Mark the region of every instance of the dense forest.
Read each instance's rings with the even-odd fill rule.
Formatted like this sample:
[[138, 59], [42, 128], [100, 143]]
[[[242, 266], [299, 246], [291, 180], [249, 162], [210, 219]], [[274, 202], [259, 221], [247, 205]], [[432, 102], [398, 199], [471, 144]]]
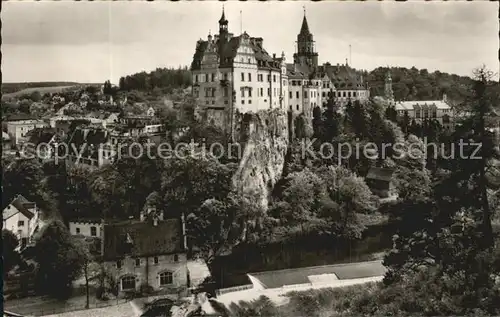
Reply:
[[164, 88], [168, 89], [188, 87], [191, 83], [191, 77], [190, 70], [186, 67], [180, 67], [176, 69], [172, 68], [157, 68], [156, 70], [146, 73], [145, 71], [120, 78], [119, 83], [120, 90], [150, 90], [156, 88]]
[[454, 75], [437, 71], [431, 73], [424, 69], [397, 67], [380, 67], [364, 74], [365, 79], [368, 83], [371, 90], [371, 96], [384, 95], [384, 91], [385, 77], [388, 70], [390, 70], [393, 86], [394, 96], [396, 100], [441, 100], [445, 93], [450, 100], [459, 102], [463, 101], [469, 93], [472, 80], [470, 77]]

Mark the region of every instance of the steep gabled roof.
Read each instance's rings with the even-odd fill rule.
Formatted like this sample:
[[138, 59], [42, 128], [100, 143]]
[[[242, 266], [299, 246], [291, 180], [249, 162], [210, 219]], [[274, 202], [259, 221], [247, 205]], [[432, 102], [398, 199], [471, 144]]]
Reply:
[[[111, 260], [122, 258], [126, 255], [133, 257], [141, 257], [184, 252], [182, 224], [180, 219], [170, 219], [163, 221], [159, 221], [155, 227], [151, 221], [143, 222], [137, 220], [105, 225], [103, 229], [104, 237], [104, 259]], [[127, 239], [131, 244], [130, 249], [127, 248]]]
[[101, 129], [78, 127], [74, 132], [70, 140], [69, 144], [75, 144], [75, 146], [80, 146], [86, 143], [88, 145], [96, 145], [105, 144], [109, 137], [108, 131]]
[[395, 170], [391, 168], [384, 168], [372, 167], [369, 171], [367, 177], [366, 175], [366, 179], [380, 180], [384, 181], [389, 182], [391, 181]]
[[49, 143], [56, 134], [56, 129], [52, 128], [35, 128], [27, 133], [26, 135], [29, 139], [29, 143], [36, 145], [43, 143]]
[[[9, 206], [4, 209], [3, 214], [3, 219], [5, 220], [13, 216], [19, 212], [20, 212], [24, 215], [29, 219], [33, 218], [34, 214], [30, 211], [28, 209], [34, 208], [35, 204], [34, 203], [27, 200], [24, 196], [20, 195], [18, 195], [11, 203]], [[15, 209], [11, 208], [8, 207], [11, 205], [16, 208]]]
[[356, 70], [347, 65], [335, 65], [326, 64], [319, 67], [319, 72], [328, 76], [334, 85], [337, 90], [346, 90], [359, 89], [364, 88], [361, 78]]
[[309, 70], [307, 66], [297, 65], [289, 63], [286, 64], [287, 74], [290, 80], [291, 79], [307, 79], [309, 74]]
[[[223, 68], [231, 67], [235, 58], [242, 39], [244, 38], [249, 40], [249, 44], [253, 51], [259, 67], [276, 69], [279, 68], [279, 61], [274, 59], [269, 54], [262, 46], [262, 38], [250, 37], [246, 32], [240, 36], [234, 37], [230, 34], [230, 38], [227, 42], [223, 43], [223, 39], [219, 37], [216, 43], [212, 43], [216, 48], [216, 53], [219, 59], [220, 67]], [[208, 41], [204, 41], [200, 39], [197, 43], [196, 49], [191, 66], [191, 70], [197, 70], [201, 69], [201, 64], [204, 55], [210, 43]]]
[[208, 41], [204, 41], [200, 39], [197, 43], [195, 52], [191, 66], [191, 70], [199, 70], [201, 67], [201, 62], [203, 58], [204, 53], [208, 45]]

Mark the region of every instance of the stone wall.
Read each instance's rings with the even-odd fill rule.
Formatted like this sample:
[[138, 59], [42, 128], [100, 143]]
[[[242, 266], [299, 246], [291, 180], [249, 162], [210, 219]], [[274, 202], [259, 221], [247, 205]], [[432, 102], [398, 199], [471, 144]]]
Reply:
[[[128, 276], [135, 276], [136, 280], [136, 290], [139, 290], [142, 284], [148, 284], [156, 290], [173, 288], [171, 289], [176, 289], [187, 286], [187, 259], [185, 254], [177, 254], [178, 258], [176, 262], [174, 259], [174, 255], [164, 255], [158, 256], [158, 263], [154, 265], [154, 257], [144, 257], [140, 258], [140, 266], [136, 266], [135, 258], [126, 258], [121, 261], [121, 268], [117, 268], [117, 261], [104, 262], [106, 267], [115, 277], [119, 285], [121, 292], [121, 278]], [[165, 286], [160, 286], [159, 279], [159, 274], [166, 271], [170, 271], [173, 275], [173, 284]]]

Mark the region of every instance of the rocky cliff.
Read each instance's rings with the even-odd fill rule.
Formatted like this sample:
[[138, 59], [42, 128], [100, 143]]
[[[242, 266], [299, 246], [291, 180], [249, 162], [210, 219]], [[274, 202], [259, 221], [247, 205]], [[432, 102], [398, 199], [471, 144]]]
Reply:
[[234, 187], [239, 193], [255, 195], [262, 207], [266, 210], [268, 205], [269, 196], [273, 188], [282, 175], [289, 138], [287, 114], [284, 111], [277, 109], [271, 110], [263, 110], [256, 113], [238, 114], [235, 119], [236, 126], [235, 135], [235, 140], [241, 144], [241, 158], [238, 169], [233, 177], [233, 183]]

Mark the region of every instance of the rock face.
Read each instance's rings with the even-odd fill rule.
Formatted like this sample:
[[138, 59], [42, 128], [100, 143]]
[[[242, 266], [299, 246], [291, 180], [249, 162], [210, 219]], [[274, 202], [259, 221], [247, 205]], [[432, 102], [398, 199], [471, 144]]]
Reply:
[[287, 114], [284, 111], [277, 109], [272, 110], [264, 110], [254, 113], [238, 114], [235, 120], [236, 125], [235, 136], [235, 140], [241, 144], [241, 158], [238, 169], [233, 177], [233, 185], [236, 191], [243, 194], [254, 194], [265, 211], [268, 205], [269, 195], [282, 174], [285, 162], [285, 158], [289, 141], [288, 120]]

